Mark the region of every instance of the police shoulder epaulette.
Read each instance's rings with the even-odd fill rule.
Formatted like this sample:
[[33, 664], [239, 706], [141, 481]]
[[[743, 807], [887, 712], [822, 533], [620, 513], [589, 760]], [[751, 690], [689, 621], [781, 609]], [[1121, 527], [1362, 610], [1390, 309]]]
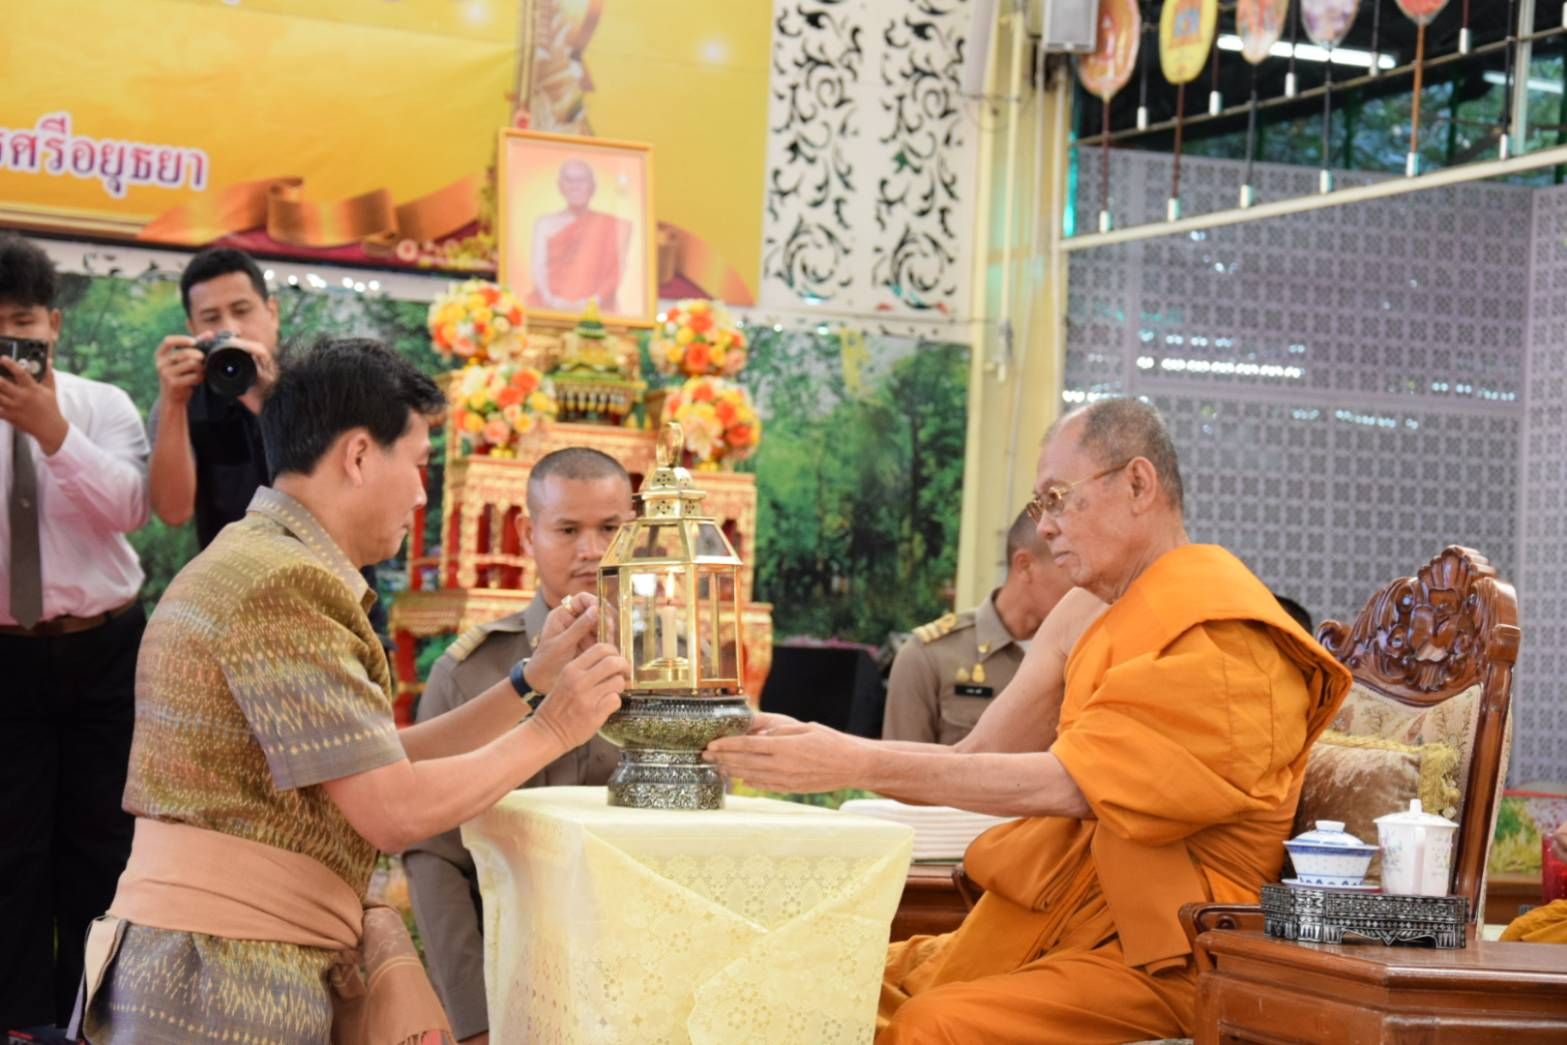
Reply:
[[968, 622], [964, 618], [972, 618], [969, 614], [960, 615], [950, 612], [935, 620], [915, 628], [913, 634], [918, 641], [923, 644], [928, 644], [941, 638]]
[[447, 649], [446, 654], [452, 657], [455, 662], [460, 663], [473, 653], [489, 634], [491, 629], [487, 625], [479, 624], [471, 627], [459, 636]]

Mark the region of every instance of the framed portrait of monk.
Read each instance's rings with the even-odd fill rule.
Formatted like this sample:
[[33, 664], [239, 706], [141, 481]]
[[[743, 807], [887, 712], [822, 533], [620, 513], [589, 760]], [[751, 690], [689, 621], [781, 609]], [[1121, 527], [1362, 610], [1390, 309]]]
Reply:
[[656, 309], [655, 243], [652, 195], [652, 150], [649, 144], [510, 129], [501, 131], [498, 167], [498, 263], [500, 280], [522, 299], [530, 317], [573, 323], [592, 302], [606, 324], [630, 327], [653, 326]]

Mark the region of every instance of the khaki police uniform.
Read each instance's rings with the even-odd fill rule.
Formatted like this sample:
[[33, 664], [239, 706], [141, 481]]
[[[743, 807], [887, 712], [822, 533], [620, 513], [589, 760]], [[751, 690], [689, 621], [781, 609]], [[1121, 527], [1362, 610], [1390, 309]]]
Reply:
[[976, 609], [956, 614], [950, 613], [917, 629], [895, 657], [890, 675], [883, 730], [884, 739], [955, 744], [971, 731], [982, 713], [1012, 679], [1026, 652], [1007, 630], [996, 609], [994, 593]]
[[[403, 854], [413, 908], [432, 979], [458, 1041], [488, 1029], [478, 886], [472, 857], [463, 846], [457, 829], [416, 844]], [[423, 722], [473, 699], [507, 676], [514, 664], [532, 653], [550, 610], [540, 594], [524, 611], [470, 629], [457, 639], [433, 667], [419, 703], [416, 720]], [[587, 743], [567, 753], [518, 786], [525, 787], [605, 784], [617, 763], [620, 749], [597, 735]], [[519, 699], [519, 719], [524, 710]]]

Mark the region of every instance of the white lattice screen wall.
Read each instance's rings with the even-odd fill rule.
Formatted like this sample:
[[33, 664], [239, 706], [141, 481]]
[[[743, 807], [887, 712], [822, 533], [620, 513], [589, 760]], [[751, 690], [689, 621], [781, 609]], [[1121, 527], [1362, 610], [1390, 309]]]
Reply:
[[[1224, 544], [1239, 553], [1268, 584], [1304, 603], [1318, 620], [1352, 614], [1376, 586], [1417, 566], [1450, 542], [1477, 547], [1521, 590], [1525, 644], [1515, 691], [1517, 715], [1511, 779], [1567, 779], [1567, 656], [1558, 655], [1567, 603], [1567, 277], [1567, 191], [1478, 184], [1071, 255], [1066, 388], [1069, 403], [1107, 394], [1145, 395], [1166, 413], [1181, 452], [1193, 538]], [[1170, 180], [1169, 157], [1122, 153], [1112, 161], [1112, 195], [1121, 222], [1162, 217]], [[1184, 160], [1183, 200], [1187, 214], [1229, 207], [1241, 177], [1231, 161]], [[1313, 170], [1260, 167], [1257, 180], [1262, 199], [1314, 191]], [[1090, 220], [1099, 208], [1097, 155], [1082, 157], [1077, 214]], [[1526, 364], [1532, 389], [1526, 430], [1524, 380]], [[1369, 177], [1345, 173], [1340, 186]]]
[[1525, 639], [1517, 685], [1525, 697], [1525, 710], [1519, 717], [1514, 741], [1515, 781], [1567, 779], [1567, 627], [1567, 487], [1567, 186], [1534, 193], [1530, 287], [1531, 298], [1525, 428], [1522, 471], [1522, 512], [1519, 586]]

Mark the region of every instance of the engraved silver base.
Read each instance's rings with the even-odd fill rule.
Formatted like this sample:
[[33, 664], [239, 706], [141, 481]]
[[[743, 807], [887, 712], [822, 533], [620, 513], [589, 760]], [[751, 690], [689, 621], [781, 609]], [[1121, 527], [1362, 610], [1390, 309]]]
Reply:
[[653, 809], [722, 809], [725, 786], [717, 770], [703, 761], [700, 754], [713, 739], [745, 733], [754, 715], [741, 696], [702, 698], [666, 698], [627, 694], [622, 695], [622, 707], [609, 717], [599, 733], [623, 749], [619, 763], [607, 785], [610, 806]]
[[1390, 945], [1428, 942], [1441, 949], [1462, 949], [1467, 942], [1468, 902], [1466, 897], [1436, 897], [1340, 891], [1327, 887], [1315, 888], [1265, 884], [1260, 891], [1266, 935], [1287, 939], [1321, 943], [1341, 943], [1350, 938]]

